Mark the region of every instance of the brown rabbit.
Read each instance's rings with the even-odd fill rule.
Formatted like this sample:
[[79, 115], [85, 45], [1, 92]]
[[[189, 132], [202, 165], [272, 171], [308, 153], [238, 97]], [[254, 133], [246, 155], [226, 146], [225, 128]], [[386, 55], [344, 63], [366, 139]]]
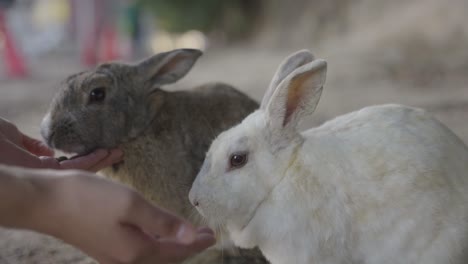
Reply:
[[[191, 90], [170, 92], [161, 89], [159, 86], [176, 82], [188, 72], [202, 53], [198, 50], [182, 49], [158, 54], [136, 65], [113, 63], [103, 64], [92, 70], [73, 75], [66, 79], [63, 86], [54, 99], [49, 112], [43, 120], [41, 133], [47, 143], [52, 147], [63, 151], [84, 154], [98, 148], [111, 148], [119, 146], [123, 149], [125, 157], [122, 163], [101, 171], [105, 175], [128, 184], [134, 187], [155, 203], [197, 223], [201, 220], [188, 199], [188, 193], [211, 142], [219, 133], [235, 125], [258, 107], [258, 103], [229, 85], [217, 83], [209, 84]], [[199, 255], [186, 263], [267, 263], [258, 251], [232, 250], [220, 252], [217, 248]]]

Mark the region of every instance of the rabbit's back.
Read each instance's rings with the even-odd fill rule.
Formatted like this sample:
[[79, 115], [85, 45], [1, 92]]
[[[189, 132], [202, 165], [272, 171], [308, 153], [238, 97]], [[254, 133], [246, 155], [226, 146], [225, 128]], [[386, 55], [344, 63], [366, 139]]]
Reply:
[[[325, 186], [334, 186], [329, 191], [335, 193], [335, 199], [340, 206], [340, 212], [334, 217], [341, 217], [342, 230], [346, 230], [347, 246], [356, 262], [364, 255], [367, 263], [445, 263], [451, 257], [455, 263], [466, 263], [460, 261], [468, 248], [468, 196], [466, 191], [468, 187], [468, 149], [464, 143], [447, 128], [422, 110], [395, 105], [373, 106], [339, 117], [326, 123], [322, 126], [304, 133], [307, 140], [303, 149], [304, 164], [308, 164], [312, 175], [319, 175], [307, 181], [310, 187], [319, 182]], [[315, 153], [313, 157], [306, 154]]]
[[390, 172], [402, 172], [406, 170], [410, 172], [449, 172], [446, 178], [457, 182], [459, 186], [468, 186], [468, 147], [454, 134], [445, 126], [423, 110], [399, 105], [384, 105], [368, 107], [337, 118], [326, 123], [320, 127], [304, 132], [306, 137], [317, 137], [323, 139], [322, 142], [327, 142], [336, 146], [347, 158], [353, 166], [363, 170], [361, 175], [371, 174], [370, 179], [376, 180]]
[[[200, 109], [208, 118], [217, 120], [217, 122], [221, 122], [224, 131], [225, 130], [240, 122], [249, 114], [259, 107], [258, 103], [240, 91], [229, 85], [228, 84], [216, 82], [207, 84], [197, 87], [191, 91], [191, 96], [198, 99], [194, 100], [198, 105], [193, 105], [193, 109]], [[202, 104], [208, 100], [210, 100], [210, 104]]]

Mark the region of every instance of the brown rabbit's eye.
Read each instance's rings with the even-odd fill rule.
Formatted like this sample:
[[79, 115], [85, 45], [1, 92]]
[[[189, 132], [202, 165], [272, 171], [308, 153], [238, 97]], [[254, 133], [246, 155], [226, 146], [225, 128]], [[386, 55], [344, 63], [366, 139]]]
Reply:
[[245, 153], [238, 153], [240, 154], [235, 154], [231, 155], [230, 160], [230, 167], [233, 168], [239, 168], [245, 165], [247, 161], [247, 154]]
[[103, 87], [93, 89], [90, 93], [89, 98], [90, 103], [97, 102], [102, 102], [105, 98], [106, 94], [105, 92], [105, 88]]

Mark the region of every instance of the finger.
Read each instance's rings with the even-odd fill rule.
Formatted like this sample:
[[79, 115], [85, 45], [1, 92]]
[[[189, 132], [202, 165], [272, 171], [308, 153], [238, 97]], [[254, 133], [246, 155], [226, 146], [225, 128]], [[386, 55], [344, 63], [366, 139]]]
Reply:
[[103, 159], [96, 164], [95, 164], [87, 170], [94, 172], [96, 172], [102, 169], [112, 165], [121, 161], [123, 157], [123, 153], [122, 150], [118, 149], [112, 149], [107, 157]]
[[215, 240], [214, 236], [207, 234], [198, 234], [194, 242], [190, 244], [182, 244], [177, 242], [173, 240], [161, 240], [156, 243], [157, 250], [154, 252], [158, 252], [158, 259], [168, 262], [179, 262], [200, 252], [215, 244], [216, 240]]
[[110, 258], [104, 256], [102, 257], [94, 257], [95, 260], [98, 261], [99, 264], [120, 264], [122, 263], [114, 260], [113, 260]]
[[52, 156], [54, 155], [54, 151], [46, 146], [44, 143], [36, 139], [30, 137], [26, 135], [22, 134], [22, 144], [26, 150], [38, 156]]
[[178, 262], [199, 252], [207, 248], [215, 243], [215, 239], [212, 235], [204, 234], [198, 234], [194, 241], [190, 244], [182, 244], [173, 239], [155, 239], [148, 236], [141, 231], [138, 227], [127, 225], [123, 225], [119, 232], [123, 242], [127, 242], [119, 246], [115, 246], [113, 255], [116, 260], [126, 263], [137, 263], [141, 264], [148, 263], [169, 263]]
[[7, 120], [2, 118], [0, 118], [0, 134], [1, 134], [9, 140], [15, 144], [20, 145], [21, 145], [21, 142], [22, 134], [19, 130], [14, 124]]
[[212, 246], [216, 243], [216, 239], [214, 235], [212, 234], [202, 233], [198, 233], [196, 237], [195, 242], [187, 246], [187, 249], [195, 253], [197, 253], [211, 246]]
[[[111, 257], [115, 260], [119, 262], [126, 263], [137, 263], [141, 264], [139, 260], [152, 253], [155, 249], [155, 239], [150, 237], [143, 232], [138, 227], [126, 224], [122, 224], [117, 232], [119, 239], [118, 243], [114, 244], [112, 248], [108, 248], [112, 251], [109, 252]], [[159, 258], [155, 263], [161, 263]]]
[[92, 250], [83, 250], [84, 254], [85, 253], [97, 261], [98, 261], [99, 264], [120, 264], [120, 262], [107, 255], [100, 252], [99, 253], [94, 250], [94, 249]]
[[60, 168], [63, 169], [74, 169], [87, 170], [104, 159], [109, 155], [108, 151], [103, 149], [99, 149], [87, 155], [78, 157], [60, 162]]
[[170, 213], [161, 208], [155, 207], [138, 195], [133, 203], [132, 210], [129, 214], [131, 218], [131, 223], [137, 226], [148, 235], [152, 237], [170, 238], [175, 239], [182, 243], [190, 243], [195, 239], [196, 231], [193, 225]]
[[4, 139], [0, 139], [0, 163], [8, 165], [28, 167], [29, 168], [43, 168], [42, 161], [36, 156], [27, 151], [21, 147], [10, 141]]
[[56, 169], [60, 169], [61, 167], [61, 166], [58, 160], [55, 158], [47, 156], [40, 156], [39, 158], [42, 164], [41, 168]]

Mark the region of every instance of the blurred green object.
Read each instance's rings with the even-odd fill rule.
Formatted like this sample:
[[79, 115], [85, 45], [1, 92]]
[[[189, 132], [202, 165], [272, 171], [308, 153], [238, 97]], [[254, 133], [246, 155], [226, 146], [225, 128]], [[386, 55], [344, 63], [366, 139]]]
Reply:
[[226, 33], [229, 38], [235, 38], [248, 33], [251, 27], [249, 26], [251, 21], [255, 16], [260, 1], [252, 0], [199, 0], [195, 1], [181, 0], [140, 0], [139, 3], [154, 13], [158, 26], [170, 32], [183, 32], [194, 29], [207, 33], [218, 30]]

